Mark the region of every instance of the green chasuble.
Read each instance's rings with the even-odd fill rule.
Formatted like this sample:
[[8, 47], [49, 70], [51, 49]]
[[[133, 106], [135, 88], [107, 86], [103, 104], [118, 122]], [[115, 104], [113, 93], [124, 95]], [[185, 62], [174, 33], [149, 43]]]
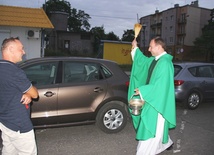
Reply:
[[156, 133], [157, 117], [159, 112], [165, 120], [164, 128], [164, 132], [163, 143], [168, 143], [168, 133], [169, 129], [176, 127], [176, 114], [175, 103], [174, 80], [174, 68], [172, 62], [172, 56], [168, 54], [162, 55], [159, 59], [152, 73], [149, 84], [146, 84], [146, 82], [150, 65], [154, 59], [154, 57], [147, 58], [137, 47], [133, 60], [133, 63], [130, 78], [130, 82], [128, 94], [128, 100], [138, 96], [131, 96], [135, 93], [134, 90], [138, 88], [142, 96], [145, 101], [141, 114], [136, 116], [132, 114], [133, 125], [136, 131], [136, 140], [146, 140], [150, 138], [154, 138]]

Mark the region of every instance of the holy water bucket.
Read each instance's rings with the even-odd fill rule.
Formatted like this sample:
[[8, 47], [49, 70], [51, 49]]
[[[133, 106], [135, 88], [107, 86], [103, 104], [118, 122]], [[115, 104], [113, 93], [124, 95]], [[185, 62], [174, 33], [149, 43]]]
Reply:
[[131, 113], [135, 115], [137, 115], [141, 114], [141, 110], [143, 106], [145, 101], [141, 99], [135, 98], [132, 97], [135, 95], [133, 95], [130, 100], [129, 102], [129, 106], [131, 109]]

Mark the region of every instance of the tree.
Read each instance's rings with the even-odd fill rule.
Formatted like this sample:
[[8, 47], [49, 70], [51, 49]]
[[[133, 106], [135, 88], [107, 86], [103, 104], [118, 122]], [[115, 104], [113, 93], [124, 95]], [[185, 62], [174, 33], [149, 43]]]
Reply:
[[201, 55], [203, 54], [204, 56], [204, 53], [206, 57], [205, 58], [206, 61], [214, 61], [214, 10], [213, 8], [210, 15], [211, 17], [209, 21], [208, 20], [208, 25], [205, 25], [202, 30], [202, 34], [201, 37], [197, 38], [196, 39], [194, 42], [195, 47], [194, 50], [197, 53]]
[[105, 26], [100, 26], [102, 27], [94, 27], [89, 31], [93, 34], [94, 38], [94, 44], [93, 42], [94, 50], [95, 54], [98, 54], [99, 49], [100, 45], [101, 41], [100, 43], [101, 40], [105, 40], [106, 38], [104, 27]]
[[119, 41], [120, 40], [118, 36], [113, 33], [115, 32], [112, 31], [107, 34], [106, 35], [105, 39], [106, 37], [106, 40]]
[[104, 26], [100, 26], [102, 27], [94, 27], [89, 31], [93, 34], [94, 38], [94, 49], [95, 53], [98, 53], [100, 49], [101, 40], [107, 40], [118, 41], [120, 40], [118, 36], [113, 33], [115, 32], [110, 32], [107, 34], [105, 33]]
[[94, 36], [96, 39], [103, 40], [105, 39], [105, 33], [104, 26], [100, 26], [102, 27], [93, 27], [90, 31]]
[[124, 33], [121, 40], [123, 41], [127, 41], [132, 42], [134, 38], [134, 30], [133, 29], [129, 29], [125, 31], [124, 32]]
[[71, 9], [71, 15], [68, 19], [68, 29], [73, 32], [89, 32], [90, 28], [89, 20], [91, 17], [83, 11], [81, 10], [77, 11], [77, 9], [73, 8], [75, 9]]

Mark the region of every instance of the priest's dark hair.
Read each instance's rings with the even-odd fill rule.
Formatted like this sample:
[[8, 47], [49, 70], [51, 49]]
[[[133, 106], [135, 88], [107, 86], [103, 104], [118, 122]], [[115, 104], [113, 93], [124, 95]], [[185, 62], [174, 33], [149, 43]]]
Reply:
[[159, 36], [157, 36], [151, 39], [154, 40], [155, 43], [162, 46], [162, 47], [166, 52], [166, 46], [165, 41]]

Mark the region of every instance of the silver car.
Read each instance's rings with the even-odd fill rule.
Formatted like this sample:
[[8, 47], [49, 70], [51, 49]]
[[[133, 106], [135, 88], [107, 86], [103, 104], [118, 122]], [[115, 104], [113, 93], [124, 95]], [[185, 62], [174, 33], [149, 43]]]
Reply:
[[193, 110], [194, 109], [198, 108], [202, 101], [209, 100], [214, 100], [214, 64], [212, 63], [192, 62], [182, 62], [178, 63], [174, 63], [175, 74], [174, 78], [175, 90], [176, 101], [180, 102], [184, 102], [186, 107]]

